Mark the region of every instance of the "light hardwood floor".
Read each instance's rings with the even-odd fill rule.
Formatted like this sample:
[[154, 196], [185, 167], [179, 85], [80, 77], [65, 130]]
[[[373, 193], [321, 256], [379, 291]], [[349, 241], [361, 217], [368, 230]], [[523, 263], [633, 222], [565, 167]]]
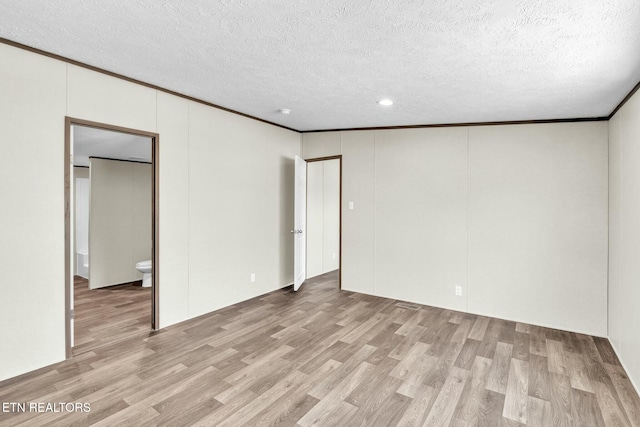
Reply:
[[134, 337], [143, 337], [148, 335], [151, 330], [151, 288], [143, 288], [140, 281], [97, 289], [89, 290], [87, 279], [75, 275], [74, 281], [75, 339], [73, 350], [74, 355], [95, 349], [109, 343], [113, 343]]
[[70, 360], [0, 383], [0, 402], [85, 402], [91, 404], [91, 412], [0, 414], [0, 425], [52, 425], [73, 426], [156, 425], [179, 426], [193, 425], [408, 426], [640, 426], [640, 401], [608, 343], [605, 339], [424, 306], [414, 307], [392, 300], [338, 290], [335, 272], [310, 280], [297, 294], [286, 288], [156, 332], [141, 332], [118, 341], [83, 352]]

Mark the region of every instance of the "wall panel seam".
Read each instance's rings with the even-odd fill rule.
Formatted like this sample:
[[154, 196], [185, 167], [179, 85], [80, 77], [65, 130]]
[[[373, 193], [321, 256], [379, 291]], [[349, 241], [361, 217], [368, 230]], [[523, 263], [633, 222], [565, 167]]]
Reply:
[[470, 291], [469, 286], [469, 277], [470, 273], [469, 268], [469, 257], [470, 235], [470, 171], [470, 129], [471, 128], [467, 127], [467, 184], [466, 195], [467, 207], [466, 220], [467, 224], [466, 243], [466, 287], [465, 291], [466, 297], [466, 311], [469, 312], [469, 295]]
[[187, 307], [187, 319], [191, 318], [191, 311], [190, 302], [191, 300], [190, 285], [191, 259], [190, 254], [190, 247], [191, 243], [190, 238], [191, 211], [190, 207], [191, 199], [191, 183], [190, 160], [190, 150], [191, 140], [190, 136], [191, 124], [191, 102], [187, 102], [187, 204], [187, 231], [186, 229], [187, 237], [187, 270], [186, 274], [187, 280], [187, 301], [186, 299]]
[[376, 148], [377, 144], [377, 135], [378, 131], [374, 131], [373, 134], [374, 138], [373, 139], [373, 264], [372, 268], [373, 270], [372, 274], [373, 278], [373, 286], [374, 294], [378, 295], [377, 294], [377, 270], [376, 266], [377, 250], [377, 225], [376, 221], [377, 205], [377, 194], [376, 190], [377, 172], [376, 168], [377, 164], [377, 152]]

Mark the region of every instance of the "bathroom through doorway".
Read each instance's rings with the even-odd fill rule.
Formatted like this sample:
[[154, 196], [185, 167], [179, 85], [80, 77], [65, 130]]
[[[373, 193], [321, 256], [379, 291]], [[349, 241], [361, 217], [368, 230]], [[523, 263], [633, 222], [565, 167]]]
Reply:
[[158, 328], [159, 295], [158, 290], [158, 134], [67, 117], [65, 139], [65, 298], [66, 357], [76, 355], [141, 334], [147, 334]]

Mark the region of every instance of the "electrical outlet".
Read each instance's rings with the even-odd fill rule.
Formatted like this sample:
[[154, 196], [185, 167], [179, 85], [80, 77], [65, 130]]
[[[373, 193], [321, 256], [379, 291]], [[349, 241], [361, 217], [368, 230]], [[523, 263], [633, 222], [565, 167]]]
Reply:
[[250, 277], [250, 281], [253, 282], [257, 281], [256, 280], [256, 275], [255, 273], [251, 273]]
[[456, 286], [455, 289], [455, 295], [458, 296], [462, 296], [462, 287], [460, 286]]
[[333, 253], [333, 260], [337, 259], [336, 258], [336, 253]]

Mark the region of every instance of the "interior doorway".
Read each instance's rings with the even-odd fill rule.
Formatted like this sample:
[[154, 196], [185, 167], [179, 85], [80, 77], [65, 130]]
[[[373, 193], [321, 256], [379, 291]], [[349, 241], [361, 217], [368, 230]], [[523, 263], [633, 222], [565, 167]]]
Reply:
[[306, 278], [318, 280], [338, 276], [338, 287], [341, 288], [342, 232], [342, 156], [332, 156], [319, 158], [306, 159], [307, 165], [306, 188], [307, 188], [306, 203]]
[[[78, 352], [87, 351], [113, 341], [118, 341], [141, 330], [149, 332], [158, 328], [159, 285], [158, 264], [158, 134], [67, 117], [65, 121], [65, 287], [65, 306], [66, 352], [67, 358]], [[93, 325], [91, 332], [97, 338], [87, 337], [87, 325]], [[81, 335], [81, 342], [76, 342], [77, 330]], [[82, 328], [76, 328], [76, 320], [81, 321]]]

